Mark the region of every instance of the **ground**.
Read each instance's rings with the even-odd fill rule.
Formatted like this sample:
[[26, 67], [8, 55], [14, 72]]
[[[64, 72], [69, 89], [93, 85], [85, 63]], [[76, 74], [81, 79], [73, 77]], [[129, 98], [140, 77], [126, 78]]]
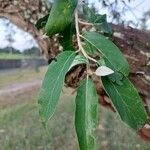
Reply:
[[[74, 100], [75, 94], [71, 94], [73, 90], [66, 88], [63, 89], [61, 97], [57, 108], [54, 116], [49, 122], [47, 131], [41, 125], [39, 118], [37, 105], [37, 97], [42, 78], [43, 78], [46, 68], [41, 68], [39, 72], [29, 69], [25, 70], [21, 70], [7, 71], [0, 73], [0, 146], [1, 144], [0, 150], [78, 150], [78, 145], [76, 137], [73, 122], [74, 124], [74, 111], [75, 107]], [[97, 128], [95, 132], [97, 137], [98, 149], [107, 150], [149, 150], [150, 144], [147, 143], [141, 140], [134, 132], [121, 122], [117, 114], [113, 114], [108, 110], [99, 106], [99, 122]], [[5, 91], [8, 90], [8, 93]]]

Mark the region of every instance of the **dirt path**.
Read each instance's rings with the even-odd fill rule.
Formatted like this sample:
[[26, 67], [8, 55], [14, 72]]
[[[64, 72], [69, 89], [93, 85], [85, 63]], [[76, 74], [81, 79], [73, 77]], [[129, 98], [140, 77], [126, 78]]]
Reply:
[[29, 101], [37, 100], [37, 97], [39, 89], [41, 85], [42, 80], [36, 80], [32, 81], [28, 81], [23, 83], [16, 83], [5, 87], [0, 89], [0, 109], [7, 107], [11, 107], [13, 105], [19, 104], [20, 102], [20, 104], [24, 102]]
[[16, 93], [22, 91], [24, 91], [28, 89], [33, 89], [35, 87], [39, 87], [41, 84], [41, 80], [33, 80], [35, 81], [30, 81], [22, 83], [13, 84], [5, 87], [1, 89], [0, 90], [0, 96], [4, 95], [8, 95], [9, 94], [10, 95], [12, 93]]

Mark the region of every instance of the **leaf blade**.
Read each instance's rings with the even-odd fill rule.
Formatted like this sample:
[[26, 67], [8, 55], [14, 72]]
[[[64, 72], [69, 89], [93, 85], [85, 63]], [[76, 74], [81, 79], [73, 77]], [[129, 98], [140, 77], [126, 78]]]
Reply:
[[80, 55], [76, 55], [76, 56], [69, 69], [69, 70], [75, 66], [81, 64], [88, 64], [89, 62], [84, 56], [79, 54]]
[[35, 25], [35, 27], [39, 30], [45, 27], [46, 24], [49, 16], [49, 14], [46, 15], [38, 20]]
[[117, 83], [114, 83], [106, 77], [102, 77], [102, 82], [105, 90], [111, 99], [122, 120], [126, 123], [132, 128], [136, 130], [138, 130], [144, 125], [148, 122], [148, 118], [145, 110], [140, 97], [138, 94], [137, 90], [136, 90], [131, 82], [125, 77], [122, 80], [122, 85], [118, 85]]
[[44, 31], [48, 36], [52, 36], [59, 33], [62, 33], [66, 28], [73, 20], [73, 14], [75, 9], [77, 5], [77, 0], [55, 0], [50, 11], [50, 14], [48, 18], [47, 22], [45, 26]]
[[65, 28], [65, 29], [61, 34], [62, 37], [60, 37], [59, 41], [62, 46], [64, 51], [66, 50], [70, 50], [71, 52], [71, 50], [75, 51], [75, 49], [73, 45], [72, 38], [72, 37], [75, 32], [75, 27], [74, 23], [71, 23], [70, 25]]
[[94, 7], [90, 8], [89, 6], [85, 4], [84, 6], [83, 4], [83, 11], [85, 20], [87, 20], [92, 23], [93, 23], [93, 24], [97, 30], [101, 31], [109, 35], [112, 35], [112, 30], [110, 26], [107, 21], [107, 17], [106, 14], [102, 15], [98, 13], [98, 12]]
[[66, 51], [61, 53], [56, 57], [57, 61], [53, 61], [49, 66], [48, 70], [43, 81], [41, 90], [40, 91], [38, 101], [40, 107], [39, 109], [41, 120], [43, 123], [44, 124], [49, 120], [47, 119], [51, 118], [54, 112], [62, 89], [65, 76], [69, 68], [75, 57], [75, 53], [70, 51]]
[[102, 55], [103, 59], [105, 60], [106, 66], [111, 68], [112, 70], [120, 72], [126, 76], [129, 74], [129, 66], [127, 61], [122, 54], [116, 45], [107, 39], [106, 38], [106, 37], [95, 32], [86, 32], [83, 34], [83, 38], [88, 42], [94, 46]]
[[79, 87], [78, 90], [76, 98], [76, 107], [75, 120], [75, 124], [76, 132], [78, 137], [79, 145], [81, 150], [94, 150], [96, 146], [95, 138], [94, 138], [92, 133], [94, 128], [96, 127], [97, 121], [97, 109], [98, 99], [95, 86], [91, 79], [88, 79], [88, 76], [87, 79], [86, 79], [81, 82]]

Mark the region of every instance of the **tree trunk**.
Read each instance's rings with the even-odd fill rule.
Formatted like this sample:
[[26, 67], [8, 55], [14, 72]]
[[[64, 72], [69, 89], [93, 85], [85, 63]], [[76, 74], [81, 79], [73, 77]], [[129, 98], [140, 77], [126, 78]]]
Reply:
[[41, 0], [33, 0], [35, 1], [29, 0], [19, 0], [21, 1], [13, 0], [0, 0], [0, 17], [3, 17], [9, 20], [23, 30], [29, 33], [34, 37], [38, 44], [42, 53], [48, 60], [50, 56], [48, 54], [50, 50], [50, 42], [49, 38], [43, 38], [42, 33], [36, 30], [35, 25], [34, 25], [37, 19], [47, 13], [48, 13], [48, 9], [45, 2]]

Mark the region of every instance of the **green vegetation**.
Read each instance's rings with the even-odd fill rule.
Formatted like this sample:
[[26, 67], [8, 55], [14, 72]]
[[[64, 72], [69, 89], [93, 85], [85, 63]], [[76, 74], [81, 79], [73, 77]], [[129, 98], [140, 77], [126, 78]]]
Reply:
[[[47, 15], [37, 21], [36, 26], [38, 30], [42, 29], [43, 33], [53, 38], [55, 34], [59, 35], [58, 41], [55, 43], [62, 45], [62, 50], [49, 65], [49, 66], [44, 78], [38, 99], [40, 119], [43, 125], [46, 127], [48, 122], [52, 117], [55, 112], [65, 80], [66, 74], [70, 75], [69, 69], [76, 64], [85, 64], [86, 68], [86, 71], [79, 71], [75, 69], [75, 73], [74, 77], [69, 76], [72, 80], [78, 77], [79, 81], [84, 80], [86, 81], [79, 83], [77, 91], [75, 117], [75, 128], [80, 150], [96, 150], [96, 144], [93, 132], [96, 128], [97, 116], [97, 105], [98, 107], [97, 93], [102, 93], [98, 91], [94, 92], [96, 88], [89, 79], [95, 80], [94, 74], [97, 76], [96, 82], [97, 86], [101, 86], [99, 80], [104, 85], [103, 89], [109, 96], [115, 109], [122, 121], [137, 132], [141, 131], [149, 121], [149, 117], [146, 111], [141, 98], [137, 90], [128, 78], [130, 70], [128, 62], [120, 50], [111, 40], [112, 31], [109, 26], [106, 19], [106, 15], [99, 14], [98, 11], [92, 11], [84, 1], [80, 6], [75, 3], [81, 4], [76, 0], [55, 0], [50, 11], [49, 18]], [[83, 55], [85, 61], [79, 56]], [[84, 26], [89, 25], [90, 22], [90, 28]], [[81, 24], [84, 25], [81, 30]], [[86, 80], [85, 79], [85, 73], [87, 77]], [[88, 53], [90, 48], [90, 54]], [[77, 56], [80, 59], [76, 59]]]
[[3, 48], [0, 48], [0, 59], [29, 59], [37, 57], [41, 56], [40, 55], [40, 51], [37, 47], [33, 47], [29, 49], [25, 49], [22, 53], [21, 51], [16, 49], [12, 47], [4, 47], [6, 48], [1, 49]]
[[[76, 95], [69, 95], [73, 91], [70, 89], [64, 88], [62, 92], [60, 100], [53, 118], [51, 120], [48, 125], [48, 129], [46, 131], [42, 126], [39, 117], [37, 106], [37, 102], [38, 88], [34, 89], [30, 89], [27, 91], [23, 91], [22, 94], [18, 95], [15, 97], [12, 96], [10, 100], [13, 101], [15, 100], [17, 102], [13, 105], [9, 106], [9, 104], [4, 108], [0, 110], [0, 145], [2, 146], [0, 149], [5, 150], [78, 150], [78, 145], [73, 124], [74, 120], [75, 103], [74, 99]], [[99, 106], [99, 123], [95, 132], [96, 132], [98, 145], [97, 144], [98, 149], [109, 150], [149, 150], [150, 144], [144, 142], [131, 130], [120, 121], [119, 116], [117, 116], [108, 110], [107, 110]], [[9, 83], [13, 84], [16, 75], [16, 82], [27, 82], [34, 79], [34, 77], [37, 79], [41, 79], [45, 72], [45, 68], [41, 68], [39, 73], [37, 73], [33, 70], [26, 70], [19, 73], [19, 75], [23, 74], [21, 79], [17, 81], [18, 71], [11, 74], [6, 75], [7, 79], [1, 77], [4, 75], [0, 75], [0, 83], [3, 79], [3, 86], [7, 86]], [[14, 76], [12, 79], [8, 80], [10, 76]], [[6, 100], [8, 99], [9, 96], [5, 96]], [[0, 106], [2, 97], [1, 95], [0, 102]], [[21, 102], [17, 103], [20, 99]], [[29, 71], [30, 73], [30, 78], [29, 75]]]
[[0, 59], [31, 59], [34, 57], [31, 55], [17, 54], [6, 53], [0, 53]]
[[42, 80], [42, 79], [44, 76], [45, 70], [46, 72], [46, 67], [41, 67], [39, 70], [39, 72], [36, 72], [36, 70], [30, 69], [17, 69], [13, 71], [14, 70], [12, 70], [8, 72], [7, 71], [5, 72], [0, 73], [0, 89], [6, 86], [7, 86], [17, 83], [22, 83], [31, 81], [36, 80]]
[[78, 2], [76, 1], [78, 0], [55, 0], [50, 11], [50, 15], [49, 15], [44, 31], [45, 29], [46, 34], [51, 36], [55, 34], [64, 32], [64, 31], [73, 20], [73, 14]]
[[[48, 126], [48, 130], [44, 129], [39, 121], [39, 115], [37, 111], [37, 104], [35, 104], [35, 97], [29, 101], [19, 105], [14, 106], [10, 108], [6, 108], [0, 111], [0, 145], [3, 145], [3, 149], [12, 150], [35, 150], [39, 149], [43, 150], [78, 150], [78, 145], [75, 136], [75, 132], [73, 127], [74, 115], [74, 104], [73, 97], [67, 96], [65, 90], [57, 108], [56, 112], [49, 125]], [[117, 150], [149, 150], [150, 144], [147, 144], [139, 139], [133, 131], [129, 130], [115, 115], [104, 109], [101, 109], [100, 118], [102, 118], [95, 133], [97, 133], [98, 149]]]
[[[75, 138], [74, 140], [75, 134], [72, 123], [73, 115], [73, 100], [71, 100], [71, 98], [67, 96], [69, 94], [63, 94], [62, 99], [63, 100], [59, 103], [59, 107], [57, 110], [56, 114], [57, 116], [53, 118], [48, 130], [46, 130], [42, 127], [40, 122], [39, 119], [39, 115], [37, 109], [37, 104], [35, 104], [35, 93], [32, 89], [32, 93], [34, 96], [29, 97], [32, 98], [26, 102], [19, 105], [14, 106], [10, 108], [8, 107], [0, 111], [0, 145], [3, 145], [3, 149], [12, 150], [20, 149], [23, 150], [28, 150], [47, 149], [55, 150], [53, 149], [62, 150], [71, 149], [76, 147], [78, 146], [74, 146], [76, 143]], [[27, 96], [27, 93], [24, 93], [24, 96]], [[37, 95], [37, 90], [36, 93]]]

